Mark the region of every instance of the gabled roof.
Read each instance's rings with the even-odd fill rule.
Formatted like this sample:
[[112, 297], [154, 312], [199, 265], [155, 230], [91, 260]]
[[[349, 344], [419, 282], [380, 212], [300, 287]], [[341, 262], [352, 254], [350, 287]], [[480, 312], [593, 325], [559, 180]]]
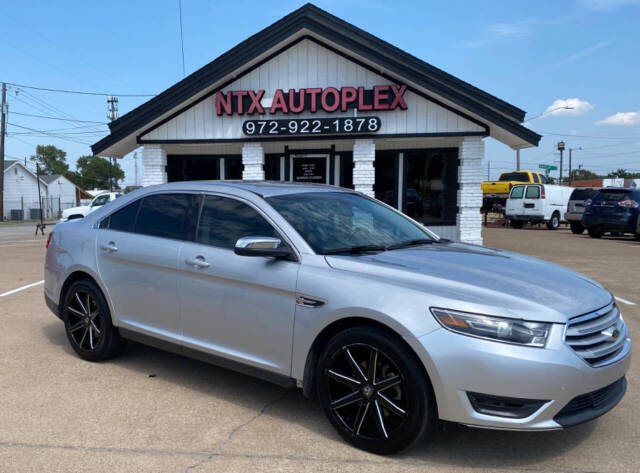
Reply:
[[[6, 172], [15, 165], [21, 167], [35, 179], [37, 178], [36, 174], [27, 167], [19, 160], [4, 160], [4, 172]], [[48, 182], [43, 178], [46, 176], [40, 176], [40, 181], [44, 186], [48, 187]]]
[[98, 154], [161, 117], [236, 71], [241, 71], [247, 64], [265, 54], [302, 30], [309, 32], [377, 65], [381, 70], [415, 84], [517, 137], [530, 145], [537, 145], [541, 136], [521, 125], [525, 115], [524, 111], [445, 72], [421, 60], [345, 21], [313, 5], [308, 3], [244, 41], [158, 95], [109, 124], [111, 134], [91, 146], [93, 153]]
[[60, 174], [56, 174], [52, 175], [43, 175], [42, 174], [41, 179], [48, 184], [52, 182], [62, 175]]
[[15, 163], [18, 161], [16, 160], [4, 160], [4, 169], [5, 171]]

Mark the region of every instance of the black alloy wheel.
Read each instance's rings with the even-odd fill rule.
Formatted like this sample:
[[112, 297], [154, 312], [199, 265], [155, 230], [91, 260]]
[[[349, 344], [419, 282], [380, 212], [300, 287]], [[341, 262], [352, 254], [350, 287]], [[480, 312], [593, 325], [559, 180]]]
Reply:
[[317, 373], [318, 394], [329, 420], [346, 440], [357, 447], [380, 454], [391, 454], [406, 448], [423, 437], [433, 424], [435, 409], [429, 381], [414, 355], [400, 341], [378, 329], [366, 327], [345, 330], [331, 340], [321, 356]]
[[118, 330], [113, 327], [108, 306], [100, 290], [92, 280], [81, 280], [73, 284], [66, 293], [63, 308], [63, 318], [67, 337], [74, 351], [83, 358], [89, 361], [100, 361], [117, 355], [123, 347], [125, 342], [120, 336]]

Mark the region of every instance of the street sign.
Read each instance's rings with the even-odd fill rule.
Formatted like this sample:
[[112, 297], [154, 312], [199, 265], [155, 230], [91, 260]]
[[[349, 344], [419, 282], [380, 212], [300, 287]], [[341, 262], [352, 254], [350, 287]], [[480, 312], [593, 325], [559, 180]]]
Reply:
[[557, 166], [553, 165], [539, 164], [539, 168], [542, 169], [549, 170], [549, 171], [553, 170], [557, 170], [558, 168]]

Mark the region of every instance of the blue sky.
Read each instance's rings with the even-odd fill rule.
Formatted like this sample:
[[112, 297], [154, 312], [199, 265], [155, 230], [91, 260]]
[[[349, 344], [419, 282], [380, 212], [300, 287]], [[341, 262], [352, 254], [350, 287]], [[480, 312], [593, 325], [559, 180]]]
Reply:
[[[622, 167], [640, 172], [640, 0], [472, 1], [431, 1], [329, 0], [315, 2], [318, 6], [456, 76], [527, 111], [527, 118], [534, 117], [557, 105], [570, 104], [574, 110], [558, 110], [527, 122], [527, 126], [544, 135], [539, 147], [521, 151], [524, 168], [537, 168], [538, 163], [555, 163], [554, 146], [562, 138], [568, 146], [583, 149], [574, 153], [574, 163], [601, 173]], [[182, 78], [178, 15], [178, 0], [154, 1], [131, 0], [102, 2], [72, 1], [59, 2], [23, 0], [0, 5], [0, 80], [41, 87], [114, 93], [157, 94]], [[54, 93], [9, 87], [10, 112], [6, 152], [8, 160], [32, 155], [36, 144], [53, 144], [66, 150], [72, 167], [78, 156], [91, 153], [88, 145], [107, 133], [106, 125], [43, 119], [18, 114], [31, 114], [106, 122], [106, 97]], [[296, 1], [279, 2], [183, 0], [185, 64], [187, 75], [304, 3]], [[515, 165], [515, 151], [488, 138], [485, 163], [491, 161], [492, 176]], [[125, 113], [147, 99], [142, 97], [120, 97], [120, 114]], [[129, 155], [124, 161], [126, 184], [134, 183], [133, 158]]]

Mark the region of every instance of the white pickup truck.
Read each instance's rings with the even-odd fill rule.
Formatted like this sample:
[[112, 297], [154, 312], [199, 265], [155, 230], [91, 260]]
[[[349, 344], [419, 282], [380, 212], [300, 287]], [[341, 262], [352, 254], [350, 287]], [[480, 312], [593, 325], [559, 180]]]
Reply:
[[62, 222], [74, 219], [82, 218], [91, 212], [122, 195], [121, 193], [111, 192], [100, 194], [94, 198], [88, 206], [82, 206], [74, 207], [63, 210], [61, 219], [59, 220]]

